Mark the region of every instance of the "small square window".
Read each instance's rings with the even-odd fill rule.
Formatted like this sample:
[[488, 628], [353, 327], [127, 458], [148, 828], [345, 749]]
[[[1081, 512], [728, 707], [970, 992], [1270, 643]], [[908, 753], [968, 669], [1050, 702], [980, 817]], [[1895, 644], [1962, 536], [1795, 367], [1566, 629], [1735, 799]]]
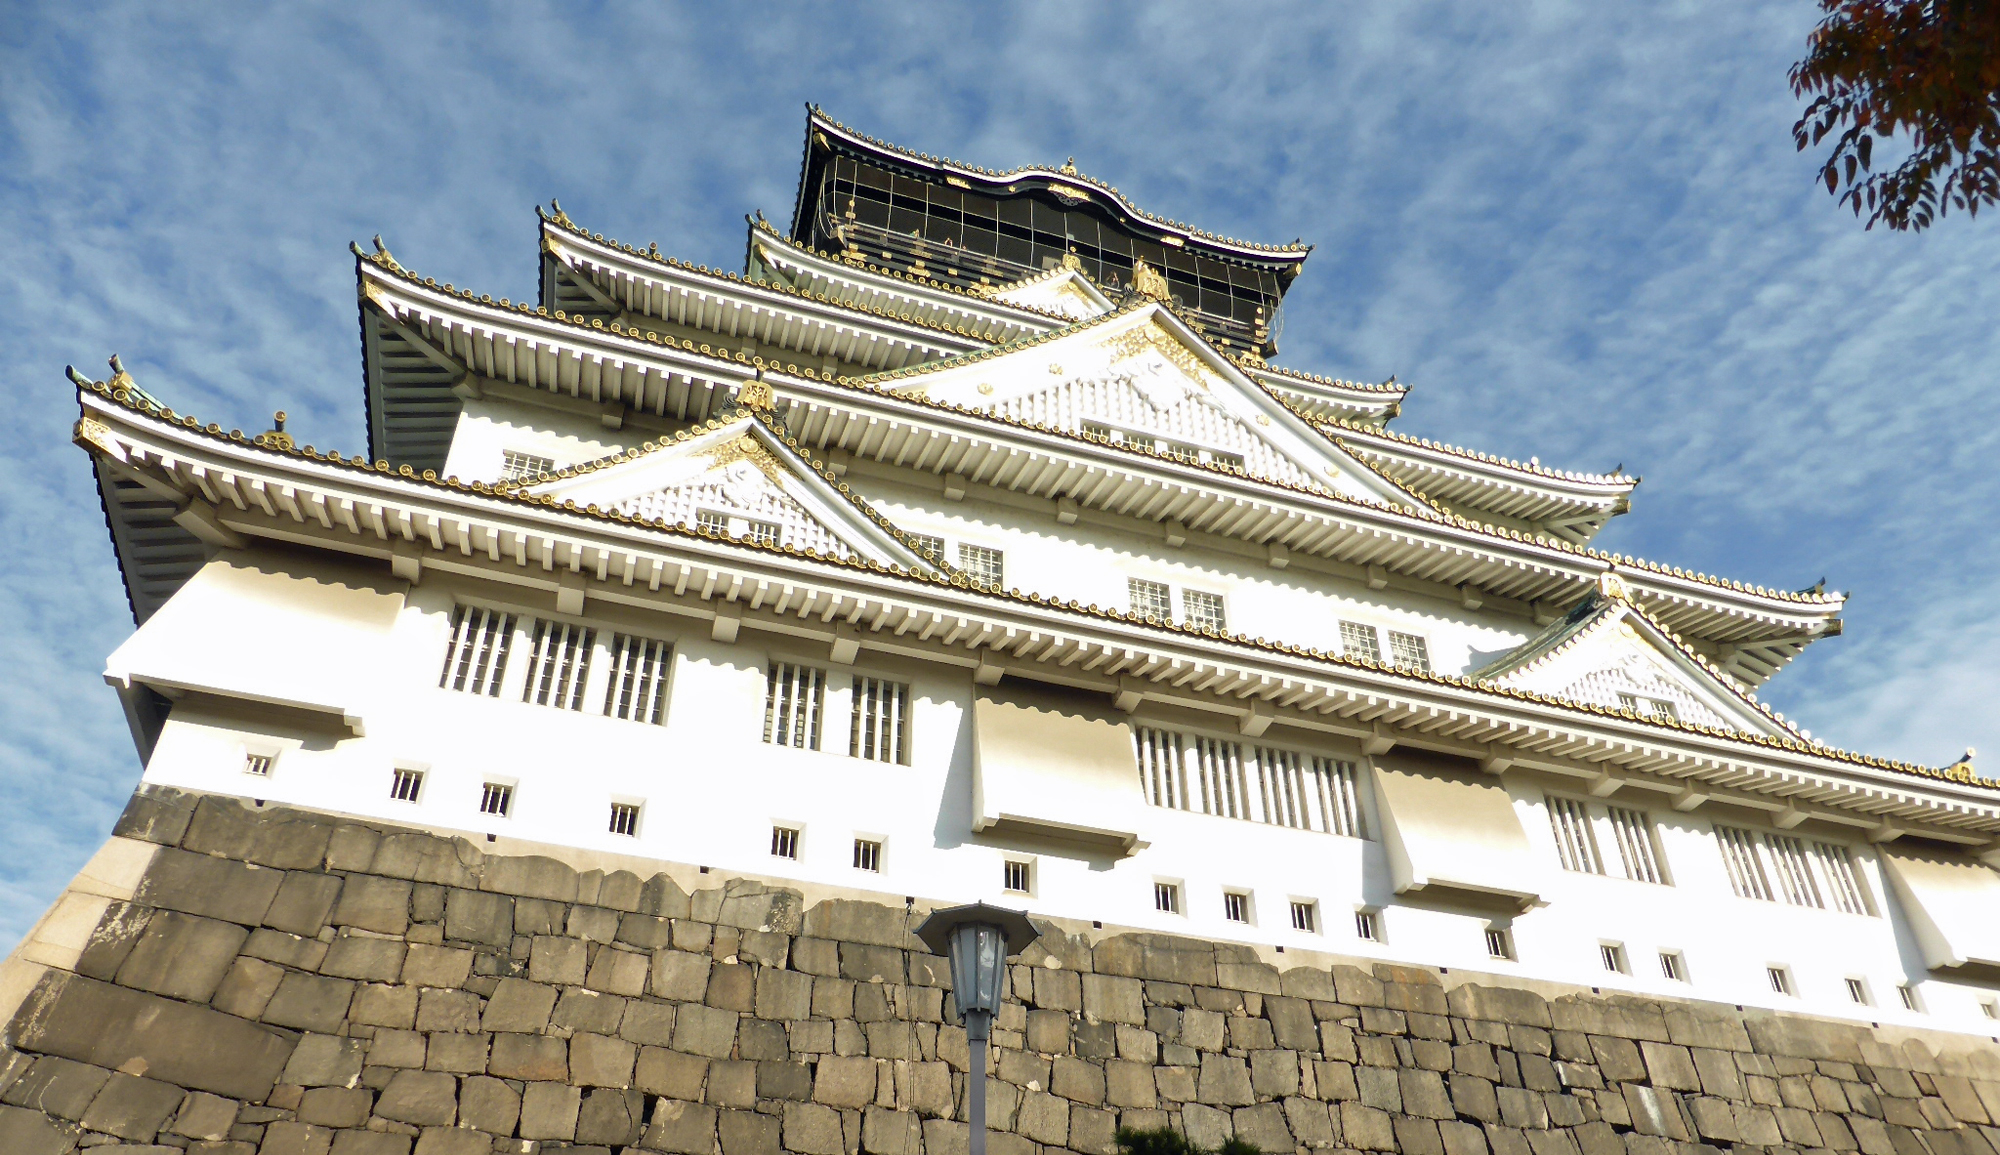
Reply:
[[1250, 905], [1249, 896], [1235, 892], [1225, 892], [1223, 905], [1224, 917], [1230, 921], [1245, 923], [1250, 923]]
[[1340, 627], [1343, 656], [1379, 663], [1381, 660], [1379, 634], [1375, 626], [1342, 620]]
[[854, 841], [853, 854], [853, 865], [855, 869], [870, 872], [881, 872], [882, 845], [880, 841], [858, 838]]
[[775, 825], [772, 829], [770, 853], [776, 857], [794, 860], [798, 859], [799, 833], [798, 829]]
[[1676, 951], [1661, 951], [1659, 955], [1660, 966], [1663, 977], [1671, 981], [1688, 982], [1686, 965], [1683, 955]]
[[1423, 636], [1391, 630], [1388, 635], [1391, 664], [1400, 669], [1428, 673], [1432, 669], [1426, 640]]
[[1167, 584], [1143, 579], [1133, 578], [1127, 580], [1131, 611], [1135, 616], [1158, 621], [1170, 621], [1172, 616], [1171, 589]]
[[1193, 627], [1224, 631], [1226, 627], [1223, 596], [1217, 593], [1194, 590], [1183, 590], [1183, 602], [1186, 624]]
[[610, 805], [608, 829], [611, 834], [636, 837], [641, 808], [638, 804], [622, 803], [615, 802]]
[[502, 482], [512, 482], [555, 471], [555, 463], [551, 458], [515, 450], [503, 450]]
[[1846, 991], [1851, 1001], [1859, 1005], [1871, 1005], [1865, 981], [1861, 978], [1847, 977], [1844, 981]]
[[419, 801], [424, 775], [422, 771], [398, 768], [393, 772], [390, 798], [394, 800], [414, 803]]
[[2000, 1001], [1990, 1000], [1980, 1002], [1981, 1009], [1984, 1016], [1990, 1019], [2000, 1019]]
[[504, 817], [510, 814], [513, 786], [505, 784], [488, 782], [483, 784], [480, 812], [486, 814]]
[[696, 528], [703, 532], [721, 536], [729, 536], [729, 518], [724, 514], [709, 510], [699, 510], [696, 516]]
[[985, 586], [997, 589], [1003, 587], [1004, 571], [1004, 553], [1000, 550], [965, 543], [961, 543], [958, 548], [960, 568], [973, 580]]
[[1488, 927], [1485, 932], [1485, 940], [1489, 957], [1498, 960], [1515, 960], [1513, 941], [1510, 928], [1501, 927]]
[[1316, 902], [1294, 900], [1290, 904], [1292, 927], [1295, 930], [1308, 933], [1317, 933], [1317, 919]]
[[1902, 984], [1897, 987], [1902, 1006], [1907, 1010], [1921, 1013], [1922, 1007], [1917, 992], [1911, 984]]
[[269, 777], [273, 768], [276, 755], [253, 753], [247, 753], [245, 759], [244, 772], [253, 776]]
[[1180, 913], [1180, 892], [1177, 884], [1156, 882], [1154, 886], [1154, 893], [1156, 910], [1163, 912], [1176, 914]]
[[1026, 894], [1031, 892], [1032, 876], [1031, 864], [1026, 861], [1008, 860], [1004, 862], [1003, 875], [1003, 890], [1012, 893]]
[[1773, 992], [1780, 995], [1791, 996], [1794, 992], [1792, 979], [1788, 969], [1780, 966], [1768, 966], [1767, 971], [1767, 978]]
[[1366, 910], [1357, 910], [1355, 916], [1356, 937], [1364, 941], [1382, 942], [1380, 918], [1377, 912]]
[[1600, 944], [1600, 960], [1604, 969], [1609, 972], [1621, 974], [1629, 974], [1625, 951], [1621, 944]]

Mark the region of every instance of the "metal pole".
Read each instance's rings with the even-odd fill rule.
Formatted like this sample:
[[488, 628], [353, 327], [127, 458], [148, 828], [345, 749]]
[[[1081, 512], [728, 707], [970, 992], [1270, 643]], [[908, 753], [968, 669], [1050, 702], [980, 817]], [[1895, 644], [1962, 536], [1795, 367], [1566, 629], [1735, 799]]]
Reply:
[[986, 1155], [987, 1137], [986, 1114], [986, 1070], [990, 1015], [984, 1012], [974, 1011], [966, 1015], [967, 1034], [970, 1053], [970, 1062], [968, 1094], [969, 1134], [969, 1155]]

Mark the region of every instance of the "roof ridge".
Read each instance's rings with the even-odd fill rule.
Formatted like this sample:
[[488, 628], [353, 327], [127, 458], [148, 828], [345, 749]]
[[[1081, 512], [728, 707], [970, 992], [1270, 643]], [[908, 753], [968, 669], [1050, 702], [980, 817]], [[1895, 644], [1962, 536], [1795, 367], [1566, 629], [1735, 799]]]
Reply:
[[1070, 318], [1035, 306], [1003, 301], [941, 281], [916, 277], [902, 271], [879, 266], [864, 261], [854, 262], [832, 257], [779, 233], [768, 220], [752, 220], [753, 229], [761, 231], [769, 238], [795, 250], [852, 272], [863, 272], [887, 279], [904, 281], [924, 288], [938, 290], [1002, 308], [1014, 310], [1057, 322], [1067, 322]]
[[1410, 388], [1387, 382], [1381, 383], [1369, 383], [1327, 377], [1302, 370], [1274, 365], [1259, 358], [1251, 361], [1252, 354], [1237, 354], [1233, 359], [1246, 366], [1246, 371], [1263, 371], [1321, 384], [1372, 392], [1382, 392], [1406, 395]]
[[1532, 462], [1525, 462], [1379, 427], [1352, 422], [1340, 417], [1313, 417], [1314, 424], [1339, 426], [1342, 430], [1433, 450], [1552, 479], [1591, 482], [1625, 482], [1634, 487], [1643, 480], [1642, 476], [1619, 473], [1603, 474], [1572, 470], [1558, 470]]
[[[950, 585], [1036, 607], [1076, 613], [1173, 634], [1202, 637], [1264, 652], [1380, 673], [1404, 679], [1630, 721], [1624, 711], [1482, 682], [1469, 676], [1412, 670], [1335, 652], [1151, 618], [1127, 611], [1021, 591], [980, 585], [962, 573], [930, 575], [866, 560], [829, 557], [812, 549], [763, 544], [662, 521], [511, 492], [484, 482], [465, 483], [454, 476], [440, 478], [433, 469], [418, 473], [406, 464], [392, 469], [384, 459], [370, 465], [362, 457], [346, 458], [335, 451], [320, 454], [311, 446], [283, 446], [244, 437], [239, 429], [223, 433], [218, 426], [136, 398], [131, 390], [91, 381], [77, 389], [97, 394], [126, 410], [246, 449], [393, 477], [434, 488], [551, 509], [596, 519], [873, 572], [888, 577]], [[1641, 717], [1635, 721], [1660, 729], [1827, 758], [1886, 771], [2000, 791], [2000, 780], [1981, 778], [1964, 762], [1937, 768], [1842, 749], [1811, 741], [1702, 726], [1681, 720]], [[78, 422], [80, 437], [86, 417]]]

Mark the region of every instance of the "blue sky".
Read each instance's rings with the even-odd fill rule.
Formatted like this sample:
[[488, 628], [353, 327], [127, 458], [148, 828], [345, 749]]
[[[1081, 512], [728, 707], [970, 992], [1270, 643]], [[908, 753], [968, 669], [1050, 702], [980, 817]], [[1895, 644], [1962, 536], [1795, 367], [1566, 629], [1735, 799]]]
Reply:
[[258, 428], [281, 406], [300, 440], [355, 453], [365, 448], [350, 242], [380, 233], [407, 267], [500, 297], [535, 296], [534, 204], [554, 196], [585, 227], [710, 265], [741, 267], [745, 212], [785, 219], [792, 202], [809, 99], [863, 132], [992, 168], [1069, 157], [1155, 212], [1246, 239], [1318, 244], [1288, 301], [1280, 362], [1331, 375], [1414, 384], [1399, 430], [1557, 466], [1642, 473], [1634, 510], [1599, 539], [1605, 547], [1769, 585], [1853, 590], [1845, 637], [1814, 646], [1765, 695], [1826, 741], [1941, 764], [1975, 743], [2000, 760], [1994, 463], [2000, 431], [2000, 219], [1952, 217], [1926, 236], [1866, 233], [1819, 188], [1788, 135], [1798, 109], [1783, 80], [1817, 14], [1805, 0], [1633, 4], [843, 5], [32, 5], [0, 4], [0, 231], [13, 255], [0, 282], [0, 368], [10, 403], [0, 442], [0, 949], [12, 945], [104, 836], [140, 772], [102, 661], [132, 627], [84, 456], [67, 442], [76, 409], [63, 364], [100, 376], [111, 352], [166, 403], [229, 427]]

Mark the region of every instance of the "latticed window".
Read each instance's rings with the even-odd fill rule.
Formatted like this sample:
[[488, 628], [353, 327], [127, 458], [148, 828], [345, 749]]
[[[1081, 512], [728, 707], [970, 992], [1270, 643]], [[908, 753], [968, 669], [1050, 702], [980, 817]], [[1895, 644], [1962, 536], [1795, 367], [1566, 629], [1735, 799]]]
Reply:
[[611, 674], [606, 693], [604, 714], [616, 718], [659, 724], [664, 723], [667, 677], [672, 650], [668, 642], [615, 633], [610, 643]]
[[1188, 751], [1198, 789], [1200, 807], [1204, 813], [1231, 818], [1248, 817], [1249, 803], [1240, 744], [1208, 737], [1197, 736], [1192, 739]]
[[609, 833], [626, 836], [636, 836], [640, 817], [640, 806], [636, 804], [614, 802], [610, 804], [608, 828]]
[[1602, 859], [1597, 846], [1587, 807], [1580, 801], [1546, 795], [1545, 799], [1561, 864], [1565, 870], [1596, 874], [1605, 873]]
[[1787, 903], [1821, 909], [1825, 905], [1811, 872], [1803, 840], [1793, 836], [1768, 833], [1765, 837], [1773, 868]]
[[868, 677], [855, 677], [853, 681], [850, 754], [854, 757], [900, 764], [907, 762], [907, 739], [909, 688], [907, 684]]
[[1740, 897], [1771, 901], [1774, 896], [1758, 853], [1754, 834], [1746, 830], [1716, 824], [1714, 831], [1734, 893]]
[[1188, 589], [1182, 592], [1185, 622], [1191, 627], [1211, 629], [1220, 632], [1226, 629], [1223, 598], [1221, 594]]
[[1136, 578], [1130, 578], [1128, 584], [1131, 613], [1139, 617], [1161, 621], [1172, 621], [1172, 603], [1170, 587], [1165, 583]]
[[1432, 669], [1426, 639], [1420, 635], [1391, 630], [1388, 634], [1389, 648], [1391, 664], [1400, 669], [1422, 672], [1428, 672]]
[[1143, 790], [1152, 805], [1187, 810], [1191, 807], [1184, 771], [1182, 738], [1178, 733], [1149, 727], [1135, 727], [1135, 744]]
[[1355, 837], [1365, 837], [1353, 763], [1267, 747], [1257, 748], [1258, 797], [1264, 822]]
[[696, 527], [701, 531], [721, 536], [729, 536], [729, 518], [724, 513], [708, 510], [698, 510], [696, 516]]
[[422, 771], [398, 768], [393, 772], [390, 796], [392, 800], [411, 802], [417, 802], [420, 796], [424, 775]]
[[1651, 822], [1643, 811], [1613, 806], [1608, 808], [1610, 823], [1615, 834], [1627, 879], [1661, 884], [1665, 879], [1660, 864]]
[[450, 639], [439, 684], [442, 688], [489, 696], [498, 695], [512, 638], [514, 615], [461, 604], [453, 610]]
[[580, 711], [596, 633], [590, 628], [557, 621], [537, 620], [534, 628], [529, 677], [523, 696], [524, 702]]
[[934, 562], [943, 562], [945, 553], [945, 540], [941, 537], [930, 535], [912, 533], [907, 535], [914, 549], [921, 555]]
[[989, 587], [1002, 588], [1004, 576], [1004, 555], [1000, 550], [961, 542], [958, 548], [959, 565], [971, 579]]
[[782, 527], [777, 523], [754, 519], [746, 519], [743, 538], [757, 544], [777, 547], [782, 541]]
[[483, 783], [480, 811], [485, 814], [505, 817], [510, 813], [513, 786], [506, 784], [491, 782]]
[[1377, 628], [1371, 625], [1341, 620], [1340, 629], [1343, 655], [1379, 663], [1382, 657]]
[[555, 464], [552, 458], [513, 450], [503, 450], [502, 481], [512, 482], [554, 471]]
[[825, 684], [825, 673], [819, 669], [788, 663], [773, 662], [768, 669], [763, 738], [766, 743], [805, 749], [819, 749]]
[[1826, 880], [1836, 908], [1843, 913], [1863, 915], [1871, 913], [1862, 883], [1858, 875], [1850, 852], [1841, 845], [1815, 841], [1812, 846], [1812, 854]]

